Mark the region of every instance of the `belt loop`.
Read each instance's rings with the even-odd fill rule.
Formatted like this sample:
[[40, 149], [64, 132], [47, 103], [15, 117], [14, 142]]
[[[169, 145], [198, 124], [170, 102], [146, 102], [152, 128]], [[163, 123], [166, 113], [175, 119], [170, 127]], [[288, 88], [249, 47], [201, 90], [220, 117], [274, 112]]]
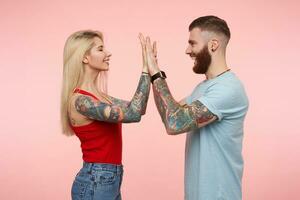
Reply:
[[118, 165], [120, 166], [116, 166], [116, 168], [117, 170], [116, 169], [117, 173], [121, 174], [122, 172], [122, 165]]
[[94, 163], [87, 163], [88, 165], [87, 169], [89, 174], [91, 174], [93, 166], [94, 166]]

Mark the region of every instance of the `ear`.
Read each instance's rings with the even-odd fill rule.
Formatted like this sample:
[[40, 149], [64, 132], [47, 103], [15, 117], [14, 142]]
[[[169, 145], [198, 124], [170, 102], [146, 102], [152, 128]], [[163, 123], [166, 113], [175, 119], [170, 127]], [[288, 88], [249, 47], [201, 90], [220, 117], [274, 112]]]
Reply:
[[89, 62], [87, 55], [86, 57], [85, 55], [82, 62], [86, 64], [90, 63]]
[[210, 42], [209, 46], [209, 50], [212, 52], [214, 52], [219, 48], [220, 44], [219, 40], [215, 39], [212, 39]]

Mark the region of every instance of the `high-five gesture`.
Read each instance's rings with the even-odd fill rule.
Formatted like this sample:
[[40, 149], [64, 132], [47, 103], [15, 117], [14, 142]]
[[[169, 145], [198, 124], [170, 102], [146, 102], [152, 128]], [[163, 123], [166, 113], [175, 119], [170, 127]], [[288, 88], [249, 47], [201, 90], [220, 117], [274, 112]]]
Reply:
[[157, 59], [157, 46], [155, 40], [152, 45], [151, 42], [150, 37], [146, 37], [146, 38], [140, 33], [139, 35], [142, 47], [143, 53], [143, 61], [145, 61], [146, 59], [148, 69], [148, 73], [149, 72], [151, 76], [160, 71], [158, 66]]

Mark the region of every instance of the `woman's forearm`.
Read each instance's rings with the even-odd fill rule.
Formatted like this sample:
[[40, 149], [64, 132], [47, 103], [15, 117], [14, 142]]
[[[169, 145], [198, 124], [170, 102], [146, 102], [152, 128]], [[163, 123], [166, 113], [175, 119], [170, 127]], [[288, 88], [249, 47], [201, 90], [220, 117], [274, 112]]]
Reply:
[[118, 99], [112, 97], [108, 98], [113, 102], [110, 104], [104, 103], [98, 100], [95, 100], [88, 96], [80, 95], [76, 100], [75, 105], [78, 112], [86, 116], [91, 119], [102, 121], [113, 122], [119, 122], [128, 123], [139, 122], [141, 119], [141, 115], [145, 114], [147, 104], [150, 90], [150, 76], [146, 73], [142, 73], [139, 82], [137, 89], [131, 101], [130, 102]]
[[145, 73], [142, 73], [142, 74], [139, 81], [138, 86], [134, 95], [128, 106], [128, 108], [131, 112], [128, 113], [136, 113], [142, 115], [144, 115], [146, 111], [147, 104], [150, 91], [150, 86], [151, 84], [149, 74]]

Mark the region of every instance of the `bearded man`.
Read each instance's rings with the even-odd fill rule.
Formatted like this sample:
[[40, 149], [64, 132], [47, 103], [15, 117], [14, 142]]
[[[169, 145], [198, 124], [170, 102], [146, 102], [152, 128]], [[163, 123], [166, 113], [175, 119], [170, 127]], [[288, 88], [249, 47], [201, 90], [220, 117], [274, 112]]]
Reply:
[[[196, 19], [189, 25], [189, 36], [188, 45], [186, 52], [194, 61], [193, 71], [197, 74], [204, 74], [206, 79], [198, 84], [190, 95], [183, 100], [178, 102], [173, 98], [167, 85], [165, 73], [159, 69], [156, 58], [156, 48], [152, 46], [149, 37], [146, 41], [148, 68], [151, 77], [156, 105], [166, 129], [167, 133], [171, 135], [186, 133], [185, 178], [185, 200], [242, 200], [242, 190], [241, 186], [243, 170], [242, 146], [244, 121], [248, 108], [248, 99], [243, 85], [234, 72], [227, 66], [226, 59], [226, 48], [230, 38], [230, 31], [227, 24], [224, 20], [214, 16], [204, 16]], [[186, 71], [182, 71], [182, 80], [184, 80]]]

